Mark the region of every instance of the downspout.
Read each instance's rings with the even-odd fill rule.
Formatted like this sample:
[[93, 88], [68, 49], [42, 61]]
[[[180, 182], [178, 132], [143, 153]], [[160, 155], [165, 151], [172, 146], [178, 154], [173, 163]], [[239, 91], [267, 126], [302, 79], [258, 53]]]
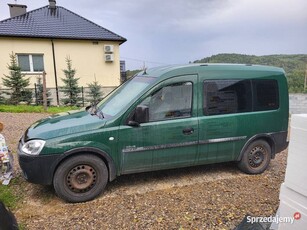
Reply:
[[57, 79], [57, 72], [56, 67], [55, 52], [53, 39], [51, 39], [52, 48], [53, 60], [54, 71], [55, 79], [56, 92], [57, 106], [59, 106], [60, 105], [59, 100], [58, 84]]

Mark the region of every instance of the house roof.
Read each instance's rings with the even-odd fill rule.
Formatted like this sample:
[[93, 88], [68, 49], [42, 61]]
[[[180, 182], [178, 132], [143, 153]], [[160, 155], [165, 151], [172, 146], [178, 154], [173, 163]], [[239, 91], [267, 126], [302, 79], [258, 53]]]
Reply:
[[22, 15], [14, 17], [1, 21], [0, 22], [0, 37], [13, 37], [36, 38], [63, 39], [86, 40], [118, 41], [122, 43], [126, 41], [126, 39], [106, 29], [63, 7], [57, 5], [55, 9], [50, 9], [48, 5], [28, 12]]

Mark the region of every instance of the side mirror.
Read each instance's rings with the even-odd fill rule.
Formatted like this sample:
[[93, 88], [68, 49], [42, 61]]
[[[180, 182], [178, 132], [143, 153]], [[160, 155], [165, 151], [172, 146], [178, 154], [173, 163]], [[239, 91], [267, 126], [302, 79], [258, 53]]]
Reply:
[[137, 127], [141, 126], [140, 125], [138, 122], [130, 120], [129, 122], [128, 120], [128, 126]]

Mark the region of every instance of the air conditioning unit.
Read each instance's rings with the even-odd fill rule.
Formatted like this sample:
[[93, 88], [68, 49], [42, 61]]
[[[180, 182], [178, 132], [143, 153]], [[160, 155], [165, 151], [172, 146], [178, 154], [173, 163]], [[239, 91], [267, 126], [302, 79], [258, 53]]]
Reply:
[[112, 45], [104, 45], [104, 52], [107, 53], [113, 53], [114, 51], [114, 46]]
[[105, 61], [108, 62], [113, 62], [114, 61], [114, 57], [113, 54], [105, 54]]

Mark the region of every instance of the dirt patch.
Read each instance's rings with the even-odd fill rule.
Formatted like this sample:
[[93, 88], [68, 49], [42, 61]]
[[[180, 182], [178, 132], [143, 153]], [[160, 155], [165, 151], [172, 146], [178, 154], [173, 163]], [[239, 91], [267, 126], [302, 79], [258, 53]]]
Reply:
[[[218, 164], [171, 170], [121, 176], [109, 184], [105, 192], [99, 197], [93, 201], [79, 204], [68, 204], [56, 197], [51, 187], [31, 184], [27, 182], [20, 176], [13, 185], [15, 192], [23, 194], [23, 199], [14, 212], [19, 222], [28, 229], [159, 229], [232, 229], [240, 222], [247, 213], [254, 216], [270, 216], [275, 214], [279, 204], [279, 192], [280, 186], [284, 179], [287, 152], [285, 151], [276, 156], [265, 173], [254, 176], [244, 174], [239, 171], [234, 163]], [[48, 114], [18, 114], [0, 113], [0, 119], [6, 126], [4, 134], [15, 155], [19, 138], [30, 124], [41, 118], [48, 116]], [[17, 169], [18, 162], [14, 161]], [[21, 170], [17, 170], [18, 175]]]

